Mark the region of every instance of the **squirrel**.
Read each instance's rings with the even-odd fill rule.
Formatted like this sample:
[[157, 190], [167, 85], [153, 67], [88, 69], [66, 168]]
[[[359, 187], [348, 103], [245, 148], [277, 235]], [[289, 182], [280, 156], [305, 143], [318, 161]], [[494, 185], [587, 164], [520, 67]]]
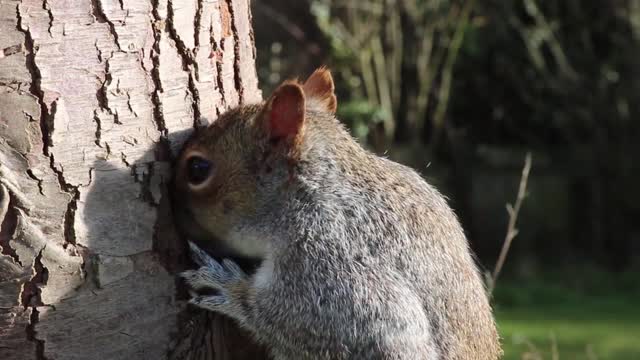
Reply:
[[[197, 129], [184, 146], [176, 162], [174, 185], [179, 210], [177, 222], [191, 241], [191, 253], [199, 268], [181, 273], [192, 294], [191, 305], [230, 316], [268, 348], [274, 359], [498, 359], [502, 352], [488, 297], [461, 225], [443, 196], [414, 170], [365, 150], [335, 117], [337, 104], [331, 72], [322, 66], [303, 83], [293, 80], [283, 82], [265, 102], [231, 109], [207, 127]], [[258, 259], [254, 273], [244, 270], [233, 258]]]

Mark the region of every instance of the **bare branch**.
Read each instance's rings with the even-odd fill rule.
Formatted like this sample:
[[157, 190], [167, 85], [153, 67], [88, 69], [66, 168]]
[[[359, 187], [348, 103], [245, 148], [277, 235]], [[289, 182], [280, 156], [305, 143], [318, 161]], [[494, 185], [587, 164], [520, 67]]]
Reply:
[[453, 73], [453, 69], [456, 62], [459, 51], [460, 50], [473, 8], [475, 4], [475, 0], [468, 0], [460, 11], [459, 16], [450, 45], [446, 52], [446, 56], [442, 72], [442, 82], [438, 91], [438, 101], [433, 118], [434, 128], [434, 134], [432, 138], [432, 147], [436, 148], [440, 140], [440, 135], [444, 125], [445, 117], [451, 91]]
[[321, 47], [316, 43], [308, 39], [304, 30], [294, 23], [289, 20], [285, 15], [268, 5], [262, 2], [255, 2], [256, 9], [263, 13], [287, 32], [296, 40], [306, 45], [305, 49], [312, 55], [319, 55], [321, 51]]
[[517, 219], [523, 202], [526, 195], [527, 184], [532, 162], [531, 154], [527, 152], [517, 195], [514, 205], [507, 204], [507, 209], [509, 216], [506, 235], [489, 284], [489, 296], [493, 293], [497, 279], [503, 267], [512, 242], [518, 233], [516, 226]]

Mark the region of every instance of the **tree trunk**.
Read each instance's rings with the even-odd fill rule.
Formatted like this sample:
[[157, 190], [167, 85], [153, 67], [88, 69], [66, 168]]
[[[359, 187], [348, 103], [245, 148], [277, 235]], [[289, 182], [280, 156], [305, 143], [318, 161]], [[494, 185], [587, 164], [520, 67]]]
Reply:
[[264, 357], [262, 350], [252, 344], [231, 320], [187, 308], [175, 284], [175, 272], [185, 268], [186, 256], [172, 226], [167, 194], [171, 160], [183, 137], [203, 118], [213, 120], [221, 112], [240, 103], [260, 101], [248, 0], [110, 0], [24, 1], [0, 0], [0, 359], [225, 359]]

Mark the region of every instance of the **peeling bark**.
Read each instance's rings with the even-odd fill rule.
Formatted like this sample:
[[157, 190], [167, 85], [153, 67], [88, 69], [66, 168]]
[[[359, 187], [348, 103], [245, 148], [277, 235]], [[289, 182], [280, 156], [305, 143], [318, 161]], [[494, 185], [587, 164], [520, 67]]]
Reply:
[[214, 120], [222, 111], [237, 104], [260, 101], [248, 0], [94, 0], [90, 1], [0, 0], [0, 359], [243, 359], [264, 358], [264, 350], [256, 346], [227, 318], [186, 308], [180, 291], [176, 290], [174, 274], [185, 267], [186, 258], [171, 222], [171, 211], [167, 196], [171, 158], [193, 126]]

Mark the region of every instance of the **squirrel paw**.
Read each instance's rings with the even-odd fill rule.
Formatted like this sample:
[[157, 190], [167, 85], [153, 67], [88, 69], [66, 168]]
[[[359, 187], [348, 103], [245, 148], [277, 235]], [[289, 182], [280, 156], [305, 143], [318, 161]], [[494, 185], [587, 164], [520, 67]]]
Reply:
[[[201, 308], [212, 311], [223, 313], [241, 321], [246, 319], [246, 312], [243, 307], [243, 303], [242, 299], [246, 297], [246, 293], [248, 288], [248, 277], [240, 267], [234, 262], [226, 258], [220, 263], [191, 242], [189, 242], [193, 259], [201, 267], [196, 270], [188, 270], [180, 274], [189, 287], [192, 298], [189, 303]], [[218, 293], [213, 295], [198, 295], [197, 290], [218, 290]]]

